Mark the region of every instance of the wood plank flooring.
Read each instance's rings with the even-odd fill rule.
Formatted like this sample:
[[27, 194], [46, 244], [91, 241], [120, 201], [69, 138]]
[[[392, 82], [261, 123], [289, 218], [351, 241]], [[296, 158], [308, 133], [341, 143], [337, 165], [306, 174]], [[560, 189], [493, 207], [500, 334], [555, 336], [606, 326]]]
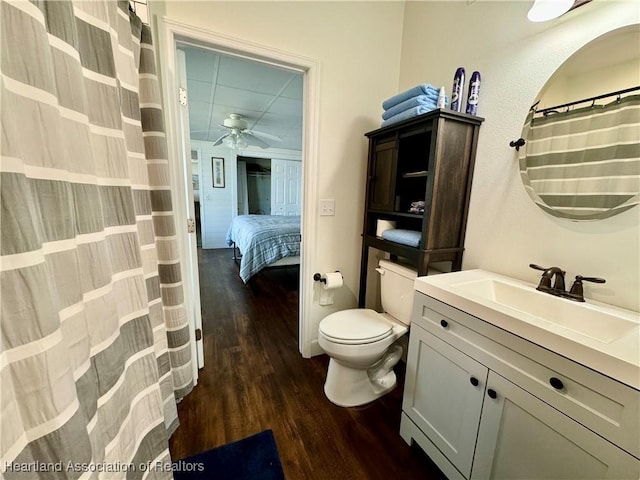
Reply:
[[443, 479], [442, 474], [418, 448], [407, 446], [399, 435], [404, 365], [398, 365], [399, 386], [385, 397], [363, 407], [343, 408], [333, 405], [324, 397], [323, 388], [328, 362], [326, 355], [304, 360], [298, 351], [298, 269], [294, 267], [267, 270], [260, 273], [251, 287], [244, 285], [238, 276], [231, 250], [199, 250], [205, 367], [200, 373], [199, 385], [177, 406], [181, 425], [170, 441], [171, 457], [176, 460], [246, 437], [266, 429], [273, 429], [286, 478], [290, 480], [379, 479]]

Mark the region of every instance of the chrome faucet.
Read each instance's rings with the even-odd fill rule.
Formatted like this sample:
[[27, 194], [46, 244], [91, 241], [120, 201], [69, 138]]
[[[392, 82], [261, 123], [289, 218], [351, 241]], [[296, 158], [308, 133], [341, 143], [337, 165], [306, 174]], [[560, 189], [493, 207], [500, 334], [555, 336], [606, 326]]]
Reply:
[[[558, 267], [542, 267], [530, 263], [530, 267], [537, 270], [543, 271], [539, 284], [536, 289], [554, 295], [580, 302], [584, 302], [583, 287], [582, 281], [586, 281], [596, 283], [606, 283], [605, 279], [594, 277], [585, 277], [578, 274], [569, 292], [565, 291], [565, 271]], [[552, 281], [555, 276], [555, 280], [552, 287]]]

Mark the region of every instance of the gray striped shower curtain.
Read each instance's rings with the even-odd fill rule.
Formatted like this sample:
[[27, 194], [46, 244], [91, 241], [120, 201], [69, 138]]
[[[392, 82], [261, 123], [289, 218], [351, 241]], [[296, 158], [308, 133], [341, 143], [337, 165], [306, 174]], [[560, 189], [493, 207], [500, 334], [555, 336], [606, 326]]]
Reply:
[[596, 105], [553, 114], [543, 117], [531, 111], [526, 120], [523, 132], [526, 144], [519, 152], [520, 173], [525, 187], [538, 206], [553, 216], [575, 220], [596, 220], [606, 218], [629, 209], [640, 203], [640, 95], [631, 95], [604, 105]]
[[168, 160], [160, 96], [150, 31], [129, 9], [127, 1], [7, 1], [0, 2], [1, 53], [0, 222], [0, 328], [0, 478], [172, 478], [167, 438], [178, 425], [176, 402], [190, 391], [193, 385], [188, 320], [185, 311], [168, 174]]

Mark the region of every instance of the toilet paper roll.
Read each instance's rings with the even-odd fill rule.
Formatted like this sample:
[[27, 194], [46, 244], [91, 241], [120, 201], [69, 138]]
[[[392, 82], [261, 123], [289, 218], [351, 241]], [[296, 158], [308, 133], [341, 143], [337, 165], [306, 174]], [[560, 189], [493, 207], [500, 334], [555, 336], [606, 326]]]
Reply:
[[326, 281], [323, 285], [323, 290], [333, 290], [339, 288], [343, 286], [343, 278], [341, 272], [333, 272], [324, 274], [324, 277]]
[[377, 220], [376, 227], [376, 236], [378, 237], [382, 237], [382, 233], [386, 230], [395, 229], [396, 227], [396, 222], [394, 221], [381, 220]]

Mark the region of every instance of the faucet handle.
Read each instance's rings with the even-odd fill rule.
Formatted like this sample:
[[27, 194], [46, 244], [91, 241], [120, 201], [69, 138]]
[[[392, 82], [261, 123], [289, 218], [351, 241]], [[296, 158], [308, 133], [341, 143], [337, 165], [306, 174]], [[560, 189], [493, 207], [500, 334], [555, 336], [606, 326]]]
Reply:
[[552, 267], [542, 267], [535, 264], [529, 264], [529, 267], [533, 269], [538, 270], [545, 272], [549, 270]]
[[579, 275], [578, 274], [575, 278], [576, 281], [585, 281], [589, 282], [602, 284], [606, 283], [606, 280], [602, 278], [596, 277], [586, 277]]
[[598, 283], [602, 284], [607, 282], [605, 279], [597, 277], [586, 277], [579, 275], [577, 275], [568, 295], [572, 299], [577, 301], [584, 302], [583, 285], [582, 281], [586, 281], [594, 283]]
[[551, 277], [548, 273], [551, 267], [547, 268], [539, 266], [535, 264], [529, 264], [530, 268], [537, 270], [543, 271], [543, 274], [536, 289], [542, 291], [547, 291], [547, 292], [551, 290]]

